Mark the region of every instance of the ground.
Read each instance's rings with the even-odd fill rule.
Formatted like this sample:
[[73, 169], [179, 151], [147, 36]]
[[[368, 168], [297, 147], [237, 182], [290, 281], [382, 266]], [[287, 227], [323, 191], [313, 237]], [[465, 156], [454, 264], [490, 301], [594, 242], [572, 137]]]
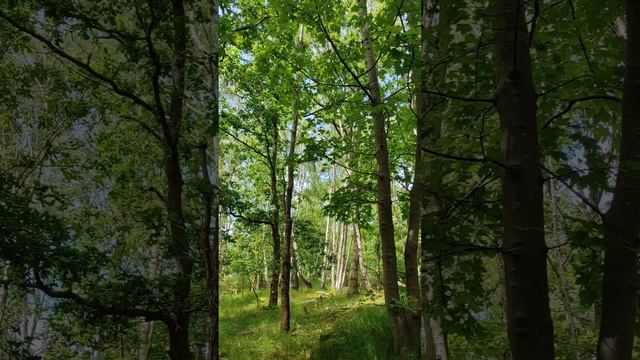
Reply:
[[235, 295], [222, 295], [220, 306], [221, 357], [228, 360], [247, 359], [386, 359], [391, 349], [391, 334], [383, 303], [382, 294], [378, 293], [349, 296], [344, 292], [339, 292], [320, 290], [317, 286], [312, 289], [291, 290], [291, 332], [283, 335], [279, 329], [280, 308], [267, 309], [268, 295], [266, 289], [257, 293], [247, 292]]

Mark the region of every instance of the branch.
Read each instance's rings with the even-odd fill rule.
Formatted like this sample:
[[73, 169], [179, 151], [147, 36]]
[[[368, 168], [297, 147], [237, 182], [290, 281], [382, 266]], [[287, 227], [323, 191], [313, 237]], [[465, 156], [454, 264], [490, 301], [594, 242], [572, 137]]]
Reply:
[[548, 119], [542, 127], [544, 129], [550, 126], [552, 122], [556, 120], [564, 115], [570, 111], [573, 107], [575, 105], [580, 102], [594, 100], [606, 100], [620, 103], [623, 101], [619, 98], [614, 96], [608, 95], [594, 95], [590, 96], [587, 96], [580, 98], [575, 99], [568, 101], [567, 106], [563, 110], [558, 113], [554, 115], [549, 119]]
[[268, 156], [253, 146], [250, 145], [235, 135], [230, 132], [225, 130], [225, 129], [220, 128], [220, 131], [228, 135], [241, 144], [251, 150], [256, 154], [260, 156], [265, 159], [270, 159], [270, 156]]
[[247, 217], [243, 215], [229, 210], [229, 211], [226, 212], [226, 215], [230, 215], [248, 222], [253, 223], [260, 224], [273, 225], [273, 222], [270, 220], [258, 219]]
[[234, 32], [240, 32], [254, 28], [256, 28], [262, 23], [267, 20], [271, 18], [271, 16], [269, 15], [264, 16], [264, 17], [254, 24], [243, 25], [233, 29]]
[[455, 95], [447, 94], [441, 92], [435, 91], [423, 90], [425, 93], [442, 97], [450, 99], [455, 100], [470, 102], [475, 102], [495, 104], [496, 100], [495, 98], [469, 98]]
[[94, 310], [106, 315], [130, 317], [139, 317], [144, 318], [148, 321], [161, 321], [165, 323], [170, 323], [170, 316], [158, 311], [136, 308], [124, 308], [106, 305], [88, 300], [74, 292], [70, 289], [66, 290], [56, 290], [50, 285], [44, 283], [37, 272], [34, 272], [35, 283], [23, 283], [19, 285], [24, 287], [38, 289], [50, 297], [58, 299], [70, 300], [80, 305]]
[[134, 93], [121, 87], [117, 82], [94, 69], [90, 65], [71, 55], [54, 44], [48, 39], [34, 31], [24, 26], [8, 16], [5, 12], [0, 9], [0, 18], [3, 19], [19, 31], [29, 35], [43, 44], [53, 52], [63, 58], [74, 64], [92, 77], [92, 80], [98, 83], [109, 87], [117, 94], [130, 100], [151, 112], [155, 115], [157, 110], [150, 104]]
[[467, 162], [478, 163], [485, 163], [489, 162], [499, 166], [505, 169], [510, 170], [509, 166], [500, 162], [497, 160], [486, 157], [481, 158], [469, 157], [460, 156], [447, 154], [436, 151], [423, 146], [422, 150], [430, 154], [452, 160]]
[[604, 217], [604, 213], [601, 211], [597, 205], [592, 203], [585, 195], [580, 192], [576, 190], [565, 181], [562, 177], [557, 175], [549, 169], [543, 164], [540, 164], [541, 168], [546, 172], [551, 175], [560, 182], [579, 198], [582, 202], [588, 206], [597, 214], [601, 217]]
[[318, 15], [318, 22], [321, 30], [330, 44], [333, 50], [341, 63], [344, 67], [349, 73], [352, 77], [358, 86], [373, 103], [373, 99], [370, 93], [368, 87], [363, 84], [360, 80], [358, 76], [350, 67], [346, 61], [342, 56], [339, 50], [330, 35], [324, 24], [320, 15]]

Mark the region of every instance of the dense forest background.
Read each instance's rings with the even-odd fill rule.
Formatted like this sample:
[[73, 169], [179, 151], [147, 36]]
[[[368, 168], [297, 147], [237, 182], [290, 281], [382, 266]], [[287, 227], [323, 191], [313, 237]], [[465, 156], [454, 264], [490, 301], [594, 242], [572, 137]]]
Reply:
[[639, 357], [637, 263], [640, 228], [640, 3], [634, 0], [419, 0], [0, 0], [0, 359], [403, 359], [628, 360]]

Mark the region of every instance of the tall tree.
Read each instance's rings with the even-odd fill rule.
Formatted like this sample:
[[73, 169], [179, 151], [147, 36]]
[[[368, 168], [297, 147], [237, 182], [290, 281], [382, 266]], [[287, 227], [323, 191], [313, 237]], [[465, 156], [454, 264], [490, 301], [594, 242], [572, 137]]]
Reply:
[[280, 327], [282, 331], [286, 332], [290, 330], [290, 298], [289, 293], [290, 289], [291, 267], [293, 223], [292, 212], [292, 205], [294, 185], [295, 156], [299, 117], [298, 108], [298, 96], [297, 93], [295, 103], [293, 106], [293, 120], [290, 137], [287, 164], [287, 175], [284, 206], [285, 226], [284, 242], [283, 265], [283, 270], [282, 275], [283, 279], [281, 305], [281, 322]]
[[419, 343], [415, 329], [410, 329], [408, 325], [405, 311], [398, 306], [400, 299], [398, 284], [397, 264], [391, 192], [391, 173], [389, 161], [389, 152], [387, 140], [386, 121], [377, 68], [377, 59], [374, 53], [372, 40], [369, 29], [370, 23], [366, 0], [358, 0], [358, 13], [361, 21], [360, 36], [368, 82], [363, 89], [369, 101], [372, 111], [376, 161], [377, 165], [377, 184], [378, 198], [377, 202], [378, 222], [381, 241], [383, 262], [383, 282], [386, 308], [389, 314], [393, 329], [395, 353], [402, 357], [406, 357], [410, 354], [418, 352]]
[[640, 76], [640, 3], [632, 0], [625, 0], [626, 22], [626, 48], [619, 163], [614, 192], [610, 208], [603, 217], [604, 244], [605, 248], [602, 299], [602, 310], [598, 343], [597, 358], [604, 360], [623, 360], [632, 359], [638, 296], [637, 289], [638, 247], [640, 232], [640, 150]]
[[502, 249], [506, 285], [507, 317], [508, 334], [512, 355], [515, 360], [538, 359], [536, 360], [554, 359], [554, 335], [549, 306], [547, 271], [547, 248], [545, 244], [542, 183], [536, 114], [536, 101], [529, 48], [529, 36], [525, 19], [525, 8], [521, 0], [493, 0], [492, 6], [495, 45], [494, 54], [498, 113], [500, 120], [501, 144], [504, 169], [502, 180], [502, 207], [504, 231]]

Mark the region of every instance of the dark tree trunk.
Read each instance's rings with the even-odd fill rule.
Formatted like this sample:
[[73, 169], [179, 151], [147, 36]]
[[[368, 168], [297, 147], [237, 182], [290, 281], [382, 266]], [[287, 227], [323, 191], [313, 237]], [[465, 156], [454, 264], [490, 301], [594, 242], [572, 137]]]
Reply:
[[281, 307], [281, 321], [280, 325], [281, 331], [286, 332], [290, 331], [290, 299], [291, 251], [291, 240], [293, 231], [292, 204], [294, 184], [295, 157], [296, 139], [297, 141], [298, 117], [297, 104], [295, 104], [293, 111], [293, 122], [291, 131], [287, 163], [287, 181], [285, 195], [285, 237], [283, 263], [283, 277]]
[[[170, 330], [170, 346], [169, 355], [174, 359], [191, 360], [189, 345], [190, 297], [192, 265], [182, 204], [183, 181], [181, 171], [179, 151], [179, 142], [183, 112], [185, 80], [186, 45], [187, 36], [184, 4], [182, 0], [172, 0], [174, 34], [173, 53], [171, 68], [172, 81], [168, 128], [165, 132], [165, 171], [167, 179], [167, 211], [170, 224], [171, 247], [176, 259], [175, 283], [173, 288], [174, 304], [171, 317], [175, 319], [175, 324]], [[166, 123], [166, 119], [159, 119], [160, 124]]]
[[272, 148], [268, 155], [268, 159], [270, 168], [270, 172], [272, 205], [273, 206], [271, 227], [273, 244], [273, 258], [270, 290], [269, 307], [273, 308], [277, 307], [279, 282], [280, 276], [281, 253], [280, 224], [280, 200], [277, 187], [277, 164], [278, 142], [279, 137], [278, 130], [278, 120], [275, 115], [271, 115], [271, 131], [273, 131]]
[[171, 360], [188, 360], [192, 359], [192, 355], [190, 351], [189, 338], [189, 316], [179, 315], [173, 320], [174, 322], [169, 328], [169, 348], [168, 355]]
[[626, 63], [622, 109], [620, 156], [614, 196], [609, 210], [603, 218], [605, 249], [601, 324], [599, 333], [597, 358], [603, 360], [631, 360], [633, 353], [634, 327], [638, 302], [637, 287], [637, 263], [638, 237], [640, 233], [640, 79], [640, 3], [636, 0], [626, 0]]
[[493, 0], [495, 55], [495, 64], [498, 112], [500, 120], [503, 162], [507, 168], [502, 179], [502, 199], [504, 232], [503, 241], [503, 254], [506, 285], [508, 334], [513, 360], [554, 360], [554, 335], [549, 306], [546, 249], [544, 230], [542, 185], [536, 115], [536, 98], [533, 81], [524, 6], [522, 0]]
[[358, 287], [358, 278], [360, 253], [360, 245], [358, 239], [356, 238], [355, 225], [354, 227], [354, 231], [352, 251], [353, 255], [350, 267], [350, 272], [348, 286], [348, 294], [350, 295], [359, 294]]

